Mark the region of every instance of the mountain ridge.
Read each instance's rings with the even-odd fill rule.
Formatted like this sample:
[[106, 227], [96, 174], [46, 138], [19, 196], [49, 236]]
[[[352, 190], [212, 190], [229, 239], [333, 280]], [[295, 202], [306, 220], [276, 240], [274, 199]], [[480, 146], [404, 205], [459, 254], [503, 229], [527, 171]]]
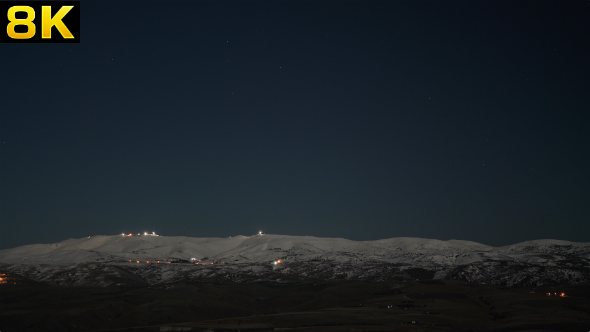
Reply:
[[[443, 240], [401, 237], [369, 241], [356, 241], [340, 238], [329, 238], [267, 234], [250, 236], [235, 236], [224, 238], [197, 238], [181, 236], [174, 237], [150, 235], [102, 235], [76, 239], [68, 239], [57, 243], [28, 245], [0, 251], [0, 261], [6, 269], [32, 278], [37, 281], [71, 284], [92, 284], [91, 275], [100, 274], [106, 276], [101, 285], [130, 282], [122, 279], [128, 272], [149, 284], [185, 280], [210, 280], [229, 279], [239, 282], [288, 279], [349, 279], [384, 280], [394, 278], [414, 278], [461, 279], [509, 286], [533, 284], [560, 283], [590, 284], [590, 243], [550, 239], [534, 240], [498, 247], [465, 240]], [[65, 281], [53, 276], [63, 275], [66, 269], [73, 277]], [[169, 265], [160, 263], [183, 263]]]
[[[0, 263], [15, 263], [19, 262], [53, 264], [90, 261], [101, 255], [117, 256], [126, 259], [144, 260], [155, 259], [187, 259], [194, 258], [229, 259], [236, 255], [248, 254], [250, 261], [260, 262], [273, 260], [275, 256], [256, 254], [257, 251], [285, 252], [290, 251], [302, 256], [317, 255], [335, 257], [334, 253], [350, 252], [375, 257], [379, 260], [392, 262], [392, 256], [388, 252], [428, 253], [432, 257], [445, 253], [466, 252], [515, 254], [539, 252], [548, 253], [580, 253], [590, 259], [590, 243], [551, 239], [531, 240], [505, 246], [495, 247], [467, 240], [442, 240], [411, 237], [398, 237], [368, 241], [357, 241], [340, 238], [326, 238], [310, 236], [295, 236], [267, 234], [248, 236], [236, 236], [225, 238], [202, 238], [179, 236], [174, 237], [145, 235], [138, 236], [108, 235], [99, 235], [86, 238], [72, 238], [56, 243], [27, 245], [9, 249], [0, 250]], [[64, 252], [81, 250], [97, 255], [65, 255]]]

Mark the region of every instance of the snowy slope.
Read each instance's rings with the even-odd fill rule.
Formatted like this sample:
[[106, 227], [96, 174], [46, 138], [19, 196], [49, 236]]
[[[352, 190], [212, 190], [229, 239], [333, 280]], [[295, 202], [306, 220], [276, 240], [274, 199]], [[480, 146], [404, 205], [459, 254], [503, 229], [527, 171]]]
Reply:
[[[252, 282], [256, 281], [357, 279], [366, 280], [392, 280], [396, 278], [416, 278], [461, 279], [473, 282], [510, 286], [525, 286], [566, 283], [577, 284], [590, 284], [590, 243], [579, 243], [557, 240], [535, 240], [502, 247], [493, 247], [474, 242], [457, 240], [441, 241], [442, 240], [403, 237], [371, 241], [355, 241], [339, 238], [321, 238], [309, 236], [264, 235], [238, 236], [227, 238], [205, 238], [150, 236], [95, 236], [87, 238], [66, 240], [58, 243], [29, 245], [0, 251], [0, 268], [40, 282], [61, 285], [90, 285], [157, 284], [184, 280], [215, 282]], [[194, 259], [200, 264], [186, 264]], [[271, 264], [281, 258], [282, 264]], [[151, 264], [176, 262], [180, 264]]]
[[521, 261], [548, 259], [549, 255], [576, 255], [588, 258], [590, 251], [590, 243], [578, 243], [556, 240], [537, 240], [501, 247], [493, 247], [474, 242], [456, 240], [444, 241], [432, 239], [412, 238], [395, 238], [373, 241], [355, 241], [339, 238], [321, 238], [309, 236], [293, 236], [264, 234], [251, 236], [237, 236], [229, 238], [203, 238], [155, 236], [95, 236], [88, 238], [66, 240], [58, 243], [29, 245], [0, 251], [0, 262], [26, 264], [56, 264], [107, 261], [124, 261], [133, 260], [148, 261], [178, 259], [189, 260], [193, 258], [210, 261], [223, 261], [228, 263], [267, 262], [286, 256], [299, 261], [316, 260], [327, 260], [343, 263], [352, 263], [362, 261], [374, 261], [409, 264], [424, 266], [437, 265], [460, 265], [481, 261], [499, 259]]

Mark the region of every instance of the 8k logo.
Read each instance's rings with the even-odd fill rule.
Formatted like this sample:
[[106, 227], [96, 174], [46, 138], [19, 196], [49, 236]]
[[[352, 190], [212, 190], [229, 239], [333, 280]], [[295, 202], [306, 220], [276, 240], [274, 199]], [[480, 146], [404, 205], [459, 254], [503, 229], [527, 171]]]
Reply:
[[79, 1], [2, 1], [0, 4], [0, 14], [4, 31], [0, 31], [0, 42], [9, 43], [80, 43], [80, 5]]

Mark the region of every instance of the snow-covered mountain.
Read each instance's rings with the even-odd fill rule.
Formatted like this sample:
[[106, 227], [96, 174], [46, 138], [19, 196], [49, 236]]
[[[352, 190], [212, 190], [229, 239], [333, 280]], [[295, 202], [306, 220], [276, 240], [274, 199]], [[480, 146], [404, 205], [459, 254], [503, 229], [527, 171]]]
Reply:
[[252, 236], [239, 236], [224, 238], [207, 238], [175, 237], [144, 235], [140, 236], [96, 236], [79, 239], [71, 239], [53, 244], [35, 244], [0, 251], [0, 267], [38, 281], [62, 284], [96, 284], [159, 283], [186, 279], [191, 280], [233, 281], [323, 279], [361, 279], [382, 280], [404, 277], [465, 279], [471, 281], [511, 286], [556, 283], [590, 284], [590, 244], [556, 240], [535, 240], [502, 247], [493, 247], [474, 242], [457, 240], [446, 241], [417, 238], [395, 238], [372, 241], [355, 241], [338, 238], [261, 234]]

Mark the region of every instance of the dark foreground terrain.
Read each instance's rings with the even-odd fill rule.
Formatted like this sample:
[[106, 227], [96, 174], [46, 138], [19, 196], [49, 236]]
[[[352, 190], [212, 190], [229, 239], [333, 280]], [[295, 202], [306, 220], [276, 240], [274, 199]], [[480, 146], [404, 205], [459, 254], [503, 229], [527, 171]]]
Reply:
[[509, 289], [468, 283], [461, 281], [434, 280], [385, 282], [337, 281], [323, 283], [295, 284], [262, 283], [240, 284], [179, 283], [148, 287], [69, 287], [49, 286], [22, 279], [8, 279], [8, 283], [0, 284], [0, 332], [23, 331], [203, 331], [385, 331], [590, 331], [590, 286], [568, 286], [531, 289]]

